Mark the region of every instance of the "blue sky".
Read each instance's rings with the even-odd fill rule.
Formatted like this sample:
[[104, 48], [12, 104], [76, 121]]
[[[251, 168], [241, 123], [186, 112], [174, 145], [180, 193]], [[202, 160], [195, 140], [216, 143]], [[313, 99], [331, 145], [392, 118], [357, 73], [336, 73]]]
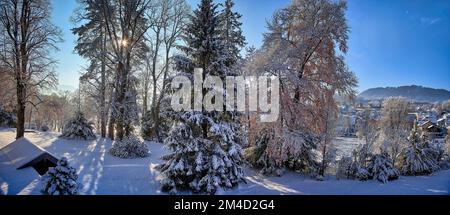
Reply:
[[[347, 21], [351, 29], [349, 44], [349, 51], [346, 56], [347, 62], [351, 70], [355, 72], [359, 80], [358, 92], [369, 88], [382, 86], [419, 85], [450, 90], [450, 1], [446, 0], [348, 0]], [[65, 87], [77, 88], [79, 73], [87, 62], [72, 52], [76, 38], [72, 35], [70, 29], [74, 26], [70, 21], [70, 17], [77, 6], [76, 0], [52, 0], [54, 23], [62, 29], [65, 42], [57, 45], [61, 50], [54, 55], [59, 61], [57, 68], [60, 84]], [[270, 18], [274, 11], [287, 5], [290, 0], [235, 0], [237, 9], [243, 16], [243, 31], [249, 45], [260, 46], [262, 41], [262, 35], [266, 30], [266, 20]], [[187, 0], [194, 9], [200, 0]]]

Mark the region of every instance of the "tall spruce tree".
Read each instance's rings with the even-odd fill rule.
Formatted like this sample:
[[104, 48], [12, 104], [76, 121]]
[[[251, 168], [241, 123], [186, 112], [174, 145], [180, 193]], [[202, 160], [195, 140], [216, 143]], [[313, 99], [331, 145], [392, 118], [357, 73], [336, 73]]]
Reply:
[[234, 2], [231, 0], [226, 0], [223, 4], [223, 9], [220, 15], [221, 23], [220, 35], [223, 41], [224, 49], [228, 54], [228, 58], [226, 60], [226, 66], [232, 66], [237, 63], [237, 62], [241, 57], [240, 52], [242, 48], [246, 45], [245, 38], [242, 33], [241, 27], [242, 23], [241, 24], [240, 20], [242, 16], [237, 12], [233, 12]]
[[[236, 115], [219, 111], [207, 112], [203, 106], [202, 111], [187, 111], [173, 114], [175, 122], [176, 122], [169, 133], [169, 137], [165, 139], [165, 144], [173, 152], [163, 157], [166, 162], [158, 167], [165, 177], [162, 184], [164, 190], [174, 194], [181, 190], [189, 190], [196, 192], [214, 194], [219, 187], [230, 188], [238, 184], [243, 179], [242, 160], [242, 145], [244, 141]], [[224, 49], [225, 43], [222, 37], [221, 30], [223, 20], [217, 11], [218, 5], [209, 0], [202, 0], [198, 9], [194, 11], [183, 37], [186, 45], [182, 49], [186, 55], [176, 57], [177, 68], [181, 74], [192, 75], [195, 67], [203, 69], [203, 78], [209, 75], [219, 76], [223, 80], [226, 75], [234, 74], [231, 63], [227, 64], [229, 57]], [[214, 95], [227, 96], [222, 92], [218, 92]], [[239, 48], [239, 44], [229, 44]], [[202, 92], [205, 94], [205, 87]], [[214, 90], [209, 88], [210, 92]]]

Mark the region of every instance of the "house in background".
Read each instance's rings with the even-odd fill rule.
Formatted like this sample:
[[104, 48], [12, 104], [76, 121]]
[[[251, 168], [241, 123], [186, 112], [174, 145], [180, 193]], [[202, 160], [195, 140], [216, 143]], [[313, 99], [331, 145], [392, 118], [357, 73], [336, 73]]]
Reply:
[[442, 127], [449, 127], [450, 125], [450, 113], [446, 113], [440, 116], [442, 117], [437, 120], [437, 124]]
[[445, 127], [442, 127], [430, 121], [426, 121], [422, 123], [421, 123], [418, 125], [424, 135], [430, 139], [440, 138], [445, 137], [445, 136], [447, 133], [447, 131]]

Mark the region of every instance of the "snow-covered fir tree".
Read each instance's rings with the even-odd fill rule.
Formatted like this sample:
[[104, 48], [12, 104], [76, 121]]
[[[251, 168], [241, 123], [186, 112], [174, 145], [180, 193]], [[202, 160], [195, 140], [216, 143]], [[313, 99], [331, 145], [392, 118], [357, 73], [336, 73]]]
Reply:
[[367, 168], [357, 165], [353, 165], [355, 164], [354, 162], [351, 168], [353, 173], [354, 178], [355, 178], [359, 180], [364, 181], [372, 178], [372, 176], [370, 172], [369, 172]]
[[367, 180], [373, 177], [371, 175], [369, 172], [369, 166], [371, 162], [373, 157], [372, 150], [372, 144], [368, 143], [364, 144], [358, 146], [352, 153], [352, 157], [343, 157], [338, 163], [338, 168], [336, 174], [338, 178], [345, 178], [363, 180]]
[[133, 134], [131, 134], [126, 136], [121, 140], [115, 140], [112, 147], [109, 151], [110, 154], [117, 157], [124, 158], [134, 158], [145, 157], [149, 156], [149, 150], [147, 146], [144, 142], [140, 140], [140, 138]]
[[[164, 142], [171, 153], [162, 157], [167, 162], [158, 166], [164, 177], [162, 184], [163, 190], [174, 194], [181, 190], [190, 190], [194, 192], [214, 194], [220, 188], [231, 188], [237, 185], [243, 178], [242, 144], [246, 143], [240, 128], [238, 117], [235, 113], [215, 111], [208, 113], [203, 107], [201, 111], [187, 111], [174, 114], [175, 123]], [[236, 74], [233, 65], [227, 65], [228, 60], [234, 57], [224, 50], [224, 42], [220, 32], [221, 22], [225, 21], [219, 18], [217, 10], [218, 5], [214, 4], [211, 0], [203, 0], [190, 18], [190, 22], [187, 26], [184, 38], [186, 46], [181, 47], [186, 56], [175, 57], [177, 68], [181, 74], [188, 75], [193, 73], [193, 68], [203, 68], [203, 79], [209, 74], [223, 78], [228, 75]], [[220, 96], [222, 92], [217, 92]]]
[[402, 172], [407, 175], [424, 175], [429, 174], [435, 171], [439, 168], [440, 153], [438, 149], [432, 146], [425, 136], [421, 135], [418, 130], [417, 125], [415, 125], [408, 139], [409, 143], [405, 151]]
[[400, 171], [394, 167], [393, 162], [391, 158], [387, 152], [382, 152], [382, 153], [374, 155], [370, 164], [369, 165], [368, 169], [370, 174], [372, 178], [377, 180], [383, 183], [385, 183], [390, 180], [394, 180], [398, 178], [400, 174]]
[[373, 179], [385, 183], [390, 180], [394, 180], [398, 178], [401, 172], [393, 166], [392, 160], [387, 153], [382, 151], [380, 154], [373, 154], [373, 145], [370, 143], [358, 146], [353, 152], [351, 157], [343, 157], [338, 163], [337, 173], [336, 174], [338, 178], [358, 179], [364, 181], [364, 180]]
[[369, 172], [369, 166], [371, 162], [374, 155], [373, 154], [373, 145], [370, 141], [368, 143], [361, 145], [358, 146], [356, 150], [353, 151], [353, 162], [351, 166], [353, 177], [359, 180], [367, 180], [371, 178], [373, 178], [372, 177]]
[[79, 139], [92, 140], [96, 138], [96, 136], [93, 130], [93, 126], [91, 122], [87, 122], [89, 121], [84, 117], [84, 115], [81, 111], [77, 111], [72, 119], [69, 120], [64, 127], [62, 131], [62, 133], [60, 137], [67, 139]]
[[57, 165], [54, 167], [50, 167], [46, 174], [43, 175], [41, 179], [42, 181], [43, 187], [41, 191], [43, 194], [52, 195], [74, 195], [78, 194], [79, 185], [77, 181], [78, 177], [76, 169], [70, 166], [67, 160], [68, 159], [64, 157], [57, 161]]
[[223, 4], [223, 9], [219, 16], [220, 20], [220, 36], [224, 45], [223, 49], [227, 52], [228, 56], [226, 60], [226, 65], [231, 66], [237, 63], [237, 60], [241, 59], [240, 53], [241, 49], [245, 46], [245, 38], [242, 33], [241, 26], [242, 24], [240, 20], [242, 15], [237, 12], [233, 11], [234, 4], [233, 0], [226, 0]]
[[[166, 163], [159, 166], [161, 170], [166, 178], [162, 181], [163, 189], [173, 194], [180, 190], [190, 189], [194, 192], [215, 193], [218, 188], [223, 187], [230, 188], [236, 185], [243, 177], [242, 164], [243, 166], [241, 144], [243, 141], [242, 137], [237, 135], [239, 127], [229, 122], [215, 122], [215, 119], [199, 112], [184, 112], [179, 119], [179, 124], [175, 125], [170, 132], [168, 137], [165, 141], [166, 146], [173, 152], [163, 157]], [[208, 136], [204, 136], [201, 125], [205, 121], [207, 121], [208, 131]]]

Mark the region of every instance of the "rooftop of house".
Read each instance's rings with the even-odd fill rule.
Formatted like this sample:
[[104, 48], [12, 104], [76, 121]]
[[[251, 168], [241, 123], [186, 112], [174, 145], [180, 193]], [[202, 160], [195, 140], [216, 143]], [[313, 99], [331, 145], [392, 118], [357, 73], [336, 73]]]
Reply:
[[25, 138], [20, 138], [8, 144], [0, 149], [0, 194], [8, 195], [23, 194], [38, 194], [40, 189], [40, 176], [39, 169], [35, 166], [41, 164], [41, 160], [46, 165], [50, 164], [51, 165], [56, 163], [56, 158], [40, 147], [34, 144]]

